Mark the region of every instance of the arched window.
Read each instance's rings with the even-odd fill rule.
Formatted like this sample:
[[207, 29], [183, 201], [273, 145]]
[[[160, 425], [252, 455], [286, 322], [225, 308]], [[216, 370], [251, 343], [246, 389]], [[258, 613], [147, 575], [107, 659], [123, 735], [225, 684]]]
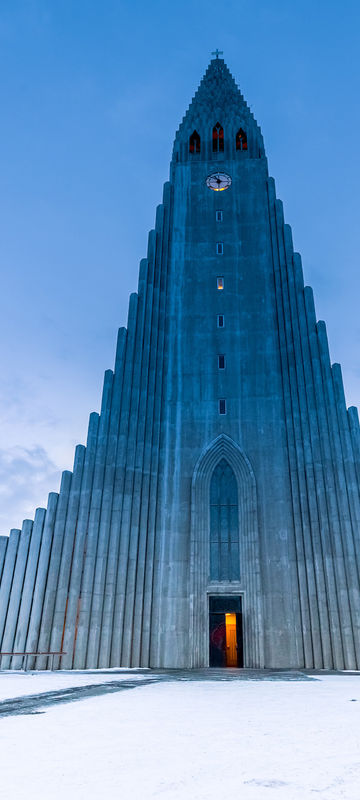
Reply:
[[199, 153], [200, 151], [200, 137], [196, 130], [194, 130], [189, 139], [189, 152], [192, 153]]
[[222, 127], [218, 121], [213, 129], [212, 137], [213, 147], [213, 152], [224, 152], [224, 131]]
[[235, 474], [225, 459], [222, 459], [215, 468], [210, 482], [210, 580], [217, 581], [233, 581], [240, 580], [239, 539], [238, 506], [238, 490]]
[[248, 149], [246, 132], [244, 132], [242, 128], [240, 128], [236, 135], [236, 150], [246, 150]]

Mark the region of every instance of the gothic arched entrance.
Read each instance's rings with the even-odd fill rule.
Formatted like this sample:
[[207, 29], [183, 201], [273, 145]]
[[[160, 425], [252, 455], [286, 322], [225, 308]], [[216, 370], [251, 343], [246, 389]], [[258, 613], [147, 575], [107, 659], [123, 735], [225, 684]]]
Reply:
[[[264, 663], [260, 565], [257, 516], [256, 487], [254, 473], [246, 456], [230, 437], [221, 434], [202, 452], [194, 471], [192, 485], [190, 589], [191, 626], [190, 641], [193, 667], [209, 666], [211, 658], [211, 640], [210, 625], [216, 628], [214, 614], [223, 615], [225, 647], [233, 648], [234, 636], [239, 650], [238, 666], [261, 667]], [[220, 641], [221, 622], [219, 617], [218, 637]], [[226, 624], [228, 620], [228, 645], [226, 641]]]

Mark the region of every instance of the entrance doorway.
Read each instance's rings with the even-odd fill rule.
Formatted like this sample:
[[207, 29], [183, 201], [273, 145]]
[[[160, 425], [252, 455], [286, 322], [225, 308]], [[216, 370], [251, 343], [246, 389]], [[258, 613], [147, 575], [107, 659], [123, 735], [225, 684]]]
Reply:
[[211, 667], [243, 667], [242, 609], [240, 596], [230, 596], [214, 595], [209, 597], [209, 632], [210, 654], [209, 663]]

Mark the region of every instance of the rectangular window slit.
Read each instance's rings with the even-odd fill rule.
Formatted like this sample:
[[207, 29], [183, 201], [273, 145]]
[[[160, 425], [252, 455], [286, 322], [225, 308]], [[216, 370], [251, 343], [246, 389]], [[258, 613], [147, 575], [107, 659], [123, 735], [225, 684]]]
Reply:
[[223, 354], [219, 354], [218, 357], [218, 368], [222, 370], [225, 369], [225, 355]]
[[225, 415], [226, 413], [226, 399], [222, 398], [220, 399], [219, 400], [219, 414], [221, 415]]
[[217, 242], [216, 247], [216, 253], [220, 255], [224, 254], [223, 253], [223, 243], [221, 242]]
[[220, 277], [217, 277], [217, 288], [219, 291], [224, 289], [224, 279], [222, 276], [218, 276]]
[[223, 220], [223, 212], [221, 210], [217, 210], [216, 213], [216, 221], [218, 222], [222, 222]]
[[217, 318], [217, 324], [218, 328], [222, 328], [225, 326], [225, 322], [224, 315], [218, 315]]

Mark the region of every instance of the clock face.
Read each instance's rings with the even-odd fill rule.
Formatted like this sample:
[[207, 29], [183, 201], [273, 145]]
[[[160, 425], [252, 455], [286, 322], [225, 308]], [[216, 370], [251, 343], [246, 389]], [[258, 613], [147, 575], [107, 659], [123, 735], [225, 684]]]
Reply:
[[223, 191], [229, 187], [232, 182], [231, 178], [227, 173], [217, 172], [207, 177], [206, 181], [207, 187], [215, 191]]

